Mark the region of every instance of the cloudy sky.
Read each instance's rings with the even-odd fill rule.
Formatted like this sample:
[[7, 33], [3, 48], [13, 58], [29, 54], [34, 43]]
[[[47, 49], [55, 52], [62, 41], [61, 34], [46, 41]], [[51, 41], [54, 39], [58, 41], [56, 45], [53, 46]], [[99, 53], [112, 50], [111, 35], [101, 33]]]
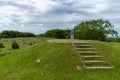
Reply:
[[64, 29], [72, 29], [75, 25], [79, 23], [83, 20], [100, 19], [109, 20], [114, 26], [115, 24], [115, 30], [117, 30], [120, 34], [120, 26], [119, 28], [120, 22], [120, 1], [118, 0], [0, 0], [0, 31], [7, 30], [15, 30], [28, 32], [32, 32], [36, 34], [43, 33], [47, 30], [52, 29], [57, 29], [55, 28]]

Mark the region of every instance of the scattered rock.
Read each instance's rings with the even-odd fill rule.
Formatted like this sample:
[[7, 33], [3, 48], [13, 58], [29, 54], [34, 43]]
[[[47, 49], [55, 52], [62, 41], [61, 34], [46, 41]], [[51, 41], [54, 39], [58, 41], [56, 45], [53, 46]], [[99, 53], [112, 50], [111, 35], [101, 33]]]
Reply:
[[17, 42], [15, 41], [13, 41], [12, 44], [12, 48], [15, 49], [19, 49], [19, 46]]
[[42, 71], [41, 74], [42, 75], [43, 75]]
[[81, 70], [83, 68], [78, 65], [76, 66], [77, 70]]
[[40, 63], [42, 61], [39, 59], [38, 58], [37, 63]]

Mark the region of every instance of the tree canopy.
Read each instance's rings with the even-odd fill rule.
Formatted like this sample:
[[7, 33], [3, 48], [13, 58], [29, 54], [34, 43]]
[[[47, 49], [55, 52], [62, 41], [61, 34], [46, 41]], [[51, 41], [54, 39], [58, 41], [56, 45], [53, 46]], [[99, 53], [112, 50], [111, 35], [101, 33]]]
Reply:
[[85, 39], [98, 40], [105, 41], [107, 36], [107, 35], [111, 35], [116, 37], [118, 35], [117, 31], [114, 30], [114, 26], [107, 20], [97, 19], [99, 20], [96, 20], [84, 21], [75, 26], [74, 31], [75, 29], [75, 38], [80, 39]]
[[0, 38], [10, 38], [23, 37], [35, 37], [35, 34], [28, 32], [22, 32], [10, 30], [5, 30], [0, 33]]
[[64, 39], [68, 39], [70, 35], [70, 31], [68, 30], [55, 29], [51, 29], [53, 30], [49, 30], [44, 33], [44, 36], [47, 37], [53, 38]]

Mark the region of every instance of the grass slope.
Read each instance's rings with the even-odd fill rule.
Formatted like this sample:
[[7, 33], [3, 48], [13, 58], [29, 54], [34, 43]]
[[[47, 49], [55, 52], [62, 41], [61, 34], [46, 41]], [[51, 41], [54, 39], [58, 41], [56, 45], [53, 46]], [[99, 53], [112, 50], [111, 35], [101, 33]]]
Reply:
[[[111, 62], [115, 67], [115, 69], [111, 70], [77, 70], [76, 67], [77, 65], [81, 65], [81, 63], [77, 55], [73, 50], [71, 45], [69, 44], [65, 44], [49, 43], [44, 40], [46, 39], [39, 39], [38, 43], [34, 45], [24, 47], [18, 50], [14, 50], [10, 51], [10, 54], [8, 54], [0, 56], [0, 80], [120, 80], [120, 58], [120, 48], [119, 50], [120, 44], [118, 43], [109, 43], [97, 41], [90, 41], [88, 42], [92, 42], [95, 47], [101, 52], [103, 53], [109, 62]], [[8, 46], [8, 47], [4, 49], [0, 49], [0, 51], [2, 51], [6, 52], [6, 50], [11, 46]], [[39, 59], [41, 59], [41, 63], [37, 63], [38, 58]]]

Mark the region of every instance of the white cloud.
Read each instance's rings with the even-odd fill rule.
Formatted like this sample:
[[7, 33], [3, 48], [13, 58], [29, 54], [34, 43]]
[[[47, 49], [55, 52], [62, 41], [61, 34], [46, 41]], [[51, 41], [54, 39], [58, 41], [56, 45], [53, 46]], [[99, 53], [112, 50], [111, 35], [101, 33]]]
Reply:
[[45, 12], [50, 9], [54, 6], [56, 6], [57, 3], [53, 1], [49, 0], [16, 0], [15, 3], [23, 5], [30, 5], [34, 7], [36, 9], [41, 12]]
[[116, 26], [117, 30], [119, 27], [118, 27], [120, 19], [119, 13], [120, 15], [120, 8], [119, 10], [120, 5], [119, 0], [0, 0], [0, 30], [10, 29], [24, 31], [28, 31], [36, 33], [41, 33], [47, 30], [47, 29], [58, 28], [70, 28], [74, 27], [74, 25], [78, 24], [80, 21], [85, 20], [96, 19], [100, 18], [103, 19], [107, 19], [111, 21]]
[[106, 0], [91, 0], [93, 1], [89, 0], [74, 0], [74, 7], [77, 7], [75, 8], [79, 10], [82, 11], [80, 10], [90, 13], [97, 14], [108, 9], [109, 5], [108, 7], [108, 1]]
[[[0, 9], [0, 16], [1, 14], [0, 18], [0, 20], [1, 18], [0, 23], [7, 24], [7, 25], [11, 23], [15, 23], [16, 22], [12, 21], [12, 19], [17, 18], [15, 19], [20, 21], [18, 22], [24, 23], [29, 21], [29, 17], [27, 16], [26, 12], [25, 12], [21, 10], [16, 7], [8, 5], [9, 6], [1, 6]], [[15, 17], [16, 14], [17, 17]]]

